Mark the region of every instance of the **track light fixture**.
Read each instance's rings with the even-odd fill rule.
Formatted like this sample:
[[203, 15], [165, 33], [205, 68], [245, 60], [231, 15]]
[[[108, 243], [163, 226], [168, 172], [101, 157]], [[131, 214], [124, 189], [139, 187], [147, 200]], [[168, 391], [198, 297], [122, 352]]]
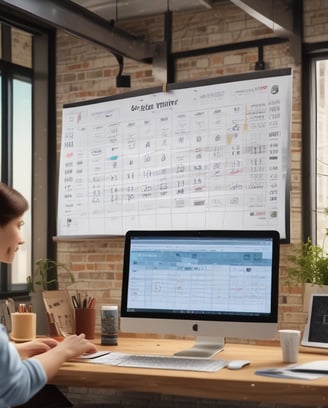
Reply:
[[130, 88], [131, 86], [131, 79], [129, 75], [122, 75], [123, 70], [124, 66], [124, 58], [120, 55], [115, 54], [115, 56], [118, 62], [119, 66], [119, 70], [118, 74], [116, 78], [116, 87], [121, 87]]
[[258, 60], [255, 64], [255, 70], [264, 70], [266, 69], [266, 65], [263, 59], [263, 45], [259, 45], [258, 48]]

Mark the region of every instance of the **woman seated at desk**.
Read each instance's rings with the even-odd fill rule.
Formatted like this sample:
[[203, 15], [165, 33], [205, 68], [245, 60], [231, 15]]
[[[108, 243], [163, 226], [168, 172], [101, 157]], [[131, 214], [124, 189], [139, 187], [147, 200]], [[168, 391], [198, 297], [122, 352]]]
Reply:
[[[1, 370], [0, 381], [0, 408], [12, 407], [24, 403], [33, 397], [56, 373], [63, 363], [82, 354], [96, 351], [95, 346], [86, 340], [83, 334], [69, 336], [59, 343], [51, 339], [29, 342], [16, 345], [10, 343], [4, 326], [0, 325], [0, 366]], [[0, 262], [12, 263], [16, 252], [24, 242], [21, 232], [23, 224], [23, 216], [28, 208], [28, 203], [20, 193], [0, 182]]]

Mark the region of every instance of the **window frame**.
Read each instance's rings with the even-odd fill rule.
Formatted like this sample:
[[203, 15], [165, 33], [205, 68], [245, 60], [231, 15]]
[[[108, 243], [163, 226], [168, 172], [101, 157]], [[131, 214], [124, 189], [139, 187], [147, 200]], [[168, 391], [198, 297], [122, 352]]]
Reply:
[[317, 217], [317, 121], [317, 82], [316, 63], [321, 60], [328, 60], [328, 51], [323, 48], [321, 44], [304, 45], [302, 80], [303, 85], [302, 90], [302, 121], [303, 125], [302, 148], [302, 196], [303, 218], [303, 240], [304, 242], [310, 237], [313, 243], [321, 246], [322, 242], [317, 242], [317, 230], [318, 226]]
[[[52, 237], [56, 235], [56, 177], [57, 173], [56, 154], [56, 118], [55, 63], [56, 31], [47, 27], [40, 27], [32, 21], [22, 21], [19, 17], [3, 13], [0, 17], [1, 26], [12, 26], [32, 33], [32, 68], [26, 68], [10, 62], [11, 57], [9, 47], [10, 36], [1, 41], [7, 40], [1, 48], [8, 54], [0, 56], [0, 70], [6, 69], [9, 77], [18, 79], [29, 78], [32, 84], [32, 165], [31, 173], [32, 187], [32, 198], [30, 203], [32, 223], [31, 228], [32, 232], [30, 273], [33, 273], [34, 260], [41, 258], [55, 258], [55, 246]], [[0, 299], [12, 297], [28, 296], [28, 288], [27, 284], [12, 285], [10, 278], [10, 265], [0, 264]], [[11, 157], [8, 146], [2, 154], [2, 163], [8, 169], [5, 177], [3, 172], [2, 180], [12, 186]], [[13, 129], [2, 129], [3, 134], [7, 134]], [[9, 56], [9, 61], [2, 59]], [[3, 99], [1, 105], [5, 105]]]

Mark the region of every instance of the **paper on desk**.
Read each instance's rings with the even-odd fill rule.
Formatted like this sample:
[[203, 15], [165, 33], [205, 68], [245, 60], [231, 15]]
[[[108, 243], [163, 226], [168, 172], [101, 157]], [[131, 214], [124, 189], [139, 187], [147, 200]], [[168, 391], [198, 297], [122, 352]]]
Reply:
[[256, 374], [279, 378], [285, 378], [306, 379], [310, 380], [320, 378], [328, 374], [328, 360], [319, 360], [300, 364], [296, 364], [290, 365], [286, 367], [276, 369], [276, 368], [260, 370], [256, 372]]
[[323, 374], [328, 375], [328, 360], [317, 360], [319, 361], [314, 361], [297, 365], [295, 365], [291, 367], [288, 368], [291, 370], [297, 372]]
[[320, 378], [324, 376], [324, 374], [308, 372], [302, 372], [296, 371], [295, 372], [293, 368], [267, 368], [269, 369], [264, 369], [255, 371], [255, 374], [260, 375], [276, 378], [286, 378], [295, 379], [314, 380]]

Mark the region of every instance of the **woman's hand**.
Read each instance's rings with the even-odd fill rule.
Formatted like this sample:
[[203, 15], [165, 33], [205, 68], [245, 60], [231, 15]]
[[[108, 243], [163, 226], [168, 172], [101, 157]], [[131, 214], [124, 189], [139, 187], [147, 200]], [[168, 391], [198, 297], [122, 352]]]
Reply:
[[51, 338], [40, 338], [35, 340], [23, 343], [21, 343], [15, 344], [17, 350], [22, 360], [48, 351], [52, 348], [56, 346], [57, 346], [58, 342], [55, 340]]
[[58, 344], [57, 348], [64, 352], [66, 355], [66, 361], [70, 359], [78, 357], [82, 355], [82, 354], [86, 354], [93, 353], [97, 351], [96, 346], [87, 340], [86, 339], [84, 333], [79, 335], [70, 335], [65, 337], [63, 341]]
[[64, 362], [68, 361], [73, 358], [81, 356], [83, 354], [93, 353], [97, 351], [96, 346], [85, 339], [84, 333], [79, 335], [70, 335], [66, 337], [54, 347], [45, 353], [39, 354], [33, 357], [33, 358], [37, 360], [42, 364], [47, 376], [48, 380], [52, 379], [57, 372], [60, 367]]

